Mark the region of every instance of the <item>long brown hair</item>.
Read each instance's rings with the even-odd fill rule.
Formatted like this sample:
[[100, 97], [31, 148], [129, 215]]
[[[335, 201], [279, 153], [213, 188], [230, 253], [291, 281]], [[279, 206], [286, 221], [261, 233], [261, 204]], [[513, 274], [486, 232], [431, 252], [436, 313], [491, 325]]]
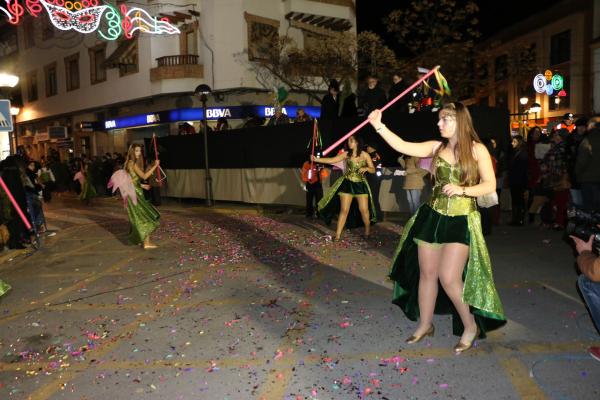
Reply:
[[[125, 169], [129, 169], [129, 162], [131, 161], [138, 166], [138, 168], [142, 171], [144, 171], [144, 163], [143, 150], [142, 145], [138, 144], [132, 144], [129, 148], [127, 154], [125, 162]], [[139, 147], [142, 151], [142, 153], [139, 159], [136, 160], [135, 155], [135, 149]]]
[[[467, 108], [461, 102], [452, 102], [443, 106], [439, 113], [440, 117], [449, 116], [456, 118], [456, 126], [457, 144], [454, 150], [455, 157], [460, 166], [461, 174], [460, 181], [460, 185], [470, 185], [477, 184], [479, 180], [478, 164], [473, 154], [473, 142], [482, 143], [474, 128], [471, 116]], [[444, 139], [444, 144], [437, 149], [434, 156], [434, 161], [439, 156], [439, 152], [448, 145], [448, 141]]]

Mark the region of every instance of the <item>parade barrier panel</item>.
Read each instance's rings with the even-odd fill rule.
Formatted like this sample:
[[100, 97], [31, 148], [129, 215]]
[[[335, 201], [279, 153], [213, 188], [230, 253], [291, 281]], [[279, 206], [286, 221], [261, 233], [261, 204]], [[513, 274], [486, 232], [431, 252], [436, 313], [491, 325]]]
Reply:
[[[310, 152], [309, 142], [312, 136], [313, 122], [250, 128], [219, 132], [211, 132], [208, 139], [209, 161], [213, 181], [212, 188], [215, 200], [248, 202], [246, 203], [304, 205], [305, 196], [301, 186], [300, 169]], [[171, 136], [158, 138], [158, 150], [161, 156], [161, 164], [168, 178], [163, 194], [170, 197], [187, 198], [205, 198], [204, 179], [204, 147], [202, 134], [195, 135]], [[416, 114], [384, 113], [384, 122], [390, 129], [410, 141], [423, 141], [439, 138], [437, 126], [437, 113], [421, 112]], [[499, 146], [504, 147], [510, 142], [508, 110], [484, 107], [470, 107], [476, 130], [482, 138], [495, 138]], [[376, 148], [381, 156], [384, 167], [389, 167], [388, 176], [397, 166], [398, 153], [391, 149], [369, 125], [359, 131], [365, 142]], [[361, 122], [361, 117], [328, 121], [320, 121], [319, 126], [325, 148]], [[397, 211], [398, 196], [403, 197], [398, 188], [404, 178], [384, 176], [379, 196], [382, 209], [386, 211]], [[152, 142], [147, 139], [146, 144], [149, 150]], [[324, 190], [328, 187], [328, 182], [324, 182]]]

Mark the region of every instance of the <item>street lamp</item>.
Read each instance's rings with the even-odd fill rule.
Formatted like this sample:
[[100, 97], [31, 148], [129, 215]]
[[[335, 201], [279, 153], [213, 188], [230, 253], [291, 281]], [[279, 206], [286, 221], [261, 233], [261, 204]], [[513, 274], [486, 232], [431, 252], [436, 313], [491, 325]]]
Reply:
[[209, 207], [212, 206], [212, 179], [210, 174], [208, 154], [208, 136], [207, 113], [206, 103], [208, 99], [208, 95], [212, 92], [211, 88], [205, 84], [201, 84], [196, 87], [194, 94], [201, 102], [203, 110], [203, 119], [204, 141], [205, 174], [206, 205]]
[[12, 88], [16, 86], [19, 82], [19, 78], [18, 76], [6, 73], [0, 73], [0, 87], [10, 87]]
[[526, 116], [527, 114], [525, 110], [525, 106], [526, 106], [529, 100], [528, 97], [524, 96], [519, 99], [519, 101], [522, 107], [521, 118], [522, 130], [522, 134], [525, 138], [525, 132]]
[[521, 97], [519, 101], [520, 101], [520, 104], [524, 106], [527, 105], [528, 101], [529, 101], [528, 97], [524, 97], [526, 96], [522, 97]]

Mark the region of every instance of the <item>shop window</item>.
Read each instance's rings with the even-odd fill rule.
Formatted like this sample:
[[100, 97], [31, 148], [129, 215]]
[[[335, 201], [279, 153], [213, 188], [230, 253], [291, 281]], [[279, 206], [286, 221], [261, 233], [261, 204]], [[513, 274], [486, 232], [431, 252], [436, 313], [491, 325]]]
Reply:
[[280, 21], [245, 13], [245, 17], [247, 24], [248, 48], [248, 56], [250, 61], [269, 60], [274, 49], [278, 46], [279, 36]]
[[555, 65], [564, 63], [570, 61], [571, 54], [571, 34], [570, 30], [568, 30], [551, 36], [550, 51], [550, 65]]
[[28, 101], [31, 102], [36, 101], [38, 98], [38, 90], [37, 75], [37, 71], [31, 71], [27, 76], [27, 93]]
[[130, 39], [134, 41], [131, 45], [125, 57], [122, 57], [122, 61], [118, 64], [120, 77], [139, 72], [138, 42], [136, 37], [135, 39]]
[[32, 17], [28, 16], [24, 18], [22, 26], [23, 26], [24, 44], [25, 49], [27, 49], [35, 46], [35, 39], [34, 20]]
[[56, 95], [58, 91], [57, 78], [57, 69], [56, 62], [45, 66], [44, 70], [45, 76], [45, 87], [46, 97], [50, 97]]
[[195, 23], [187, 24], [181, 27], [180, 42], [180, 55], [198, 55], [198, 26], [197, 22], [193, 22]]
[[570, 80], [568, 76], [563, 76], [563, 89], [567, 96], [559, 96], [555, 93], [549, 97], [548, 106], [549, 111], [556, 111], [565, 110], [570, 108], [570, 96], [571, 92], [570, 87]]
[[91, 153], [90, 154], [91, 149], [90, 142], [90, 137], [86, 137], [88, 136], [84, 137], [81, 137], [81, 155], [85, 155], [89, 156]]
[[41, 18], [41, 23], [42, 39], [45, 41], [53, 38], [55, 33], [54, 28], [49, 18]]
[[66, 83], [66, 87], [67, 91], [79, 89], [80, 85], [79, 57], [79, 53], [75, 54], [65, 58], [65, 67]]
[[495, 96], [495, 107], [499, 108], [503, 108], [507, 109], [508, 107], [508, 93], [504, 91], [500, 91], [502, 92], [497, 92]]
[[106, 69], [105, 65], [106, 57], [106, 44], [102, 44], [89, 49], [90, 64], [90, 78], [91, 84], [94, 84], [106, 81]]
[[501, 81], [507, 78], [508, 76], [508, 56], [506, 55], [501, 55], [495, 59], [495, 68], [494, 73], [495, 81]]

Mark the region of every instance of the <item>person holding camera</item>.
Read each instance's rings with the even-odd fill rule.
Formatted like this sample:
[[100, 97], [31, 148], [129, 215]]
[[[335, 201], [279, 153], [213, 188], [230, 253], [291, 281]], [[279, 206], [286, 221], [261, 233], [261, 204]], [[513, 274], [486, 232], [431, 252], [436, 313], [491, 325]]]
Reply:
[[[577, 283], [596, 328], [600, 333], [600, 258], [593, 251], [593, 245], [596, 235], [591, 235], [587, 241], [585, 241], [575, 236], [569, 236], [574, 240], [576, 249], [578, 254], [577, 263], [578, 267], [582, 273], [579, 277]], [[600, 347], [593, 346], [589, 348], [589, 354], [600, 362]]]

